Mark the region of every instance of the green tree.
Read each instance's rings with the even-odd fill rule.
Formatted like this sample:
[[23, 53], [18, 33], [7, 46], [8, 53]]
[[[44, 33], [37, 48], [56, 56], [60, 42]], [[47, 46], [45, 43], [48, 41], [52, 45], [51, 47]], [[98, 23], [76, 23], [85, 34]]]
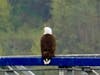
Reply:
[[9, 31], [10, 29], [10, 24], [11, 26], [10, 21], [10, 12], [11, 8], [9, 3], [8, 0], [0, 0], [0, 31]]
[[35, 28], [40, 27], [43, 23], [43, 22], [47, 21], [50, 16], [49, 10], [50, 8], [50, 0], [9, 0], [12, 7], [11, 14], [12, 12], [12, 22], [14, 26], [14, 29], [15, 31], [19, 29], [20, 27], [27, 26], [30, 28]]
[[99, 36], [97, 34], [99, 33], [100, 34], [98, 31], [98, 26], [96, 24], [96, 9], [95, 5], [96, 2], [93, 0], [90, 2], [90, 0], [52, 0], [52, 8], [51, 12], [52, 16], [52, 21], [54, 24], [54, 26], [53, 26], [57, 36], [58, 40], [57, 39], [58, 45], [58, 53], [87, 53], [93, 53], [95, 52], [95, 48], [94, 48], [93, 44], [95, 44], [97, 40], [100, 40], [96, 38]]

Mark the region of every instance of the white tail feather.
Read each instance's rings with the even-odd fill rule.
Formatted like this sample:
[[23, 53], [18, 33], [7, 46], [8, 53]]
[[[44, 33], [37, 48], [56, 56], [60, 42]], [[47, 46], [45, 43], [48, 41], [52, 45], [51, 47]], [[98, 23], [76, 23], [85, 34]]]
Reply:
[[52, 61], [50, 59], [47, 59], [43, 60], [44, 64], [48, 64]]

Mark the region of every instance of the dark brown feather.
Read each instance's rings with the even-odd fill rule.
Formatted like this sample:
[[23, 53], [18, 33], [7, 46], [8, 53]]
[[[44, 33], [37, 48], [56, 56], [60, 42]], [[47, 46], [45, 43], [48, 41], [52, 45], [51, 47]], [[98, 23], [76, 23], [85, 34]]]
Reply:
[[41, 39], [41, 52], [43, 59], [47, 59], [45, 58], [50, 59], [55, 56], [56, 43], [55, 38], [54, 36], [49, 34], [46, 34], [42, 36]]

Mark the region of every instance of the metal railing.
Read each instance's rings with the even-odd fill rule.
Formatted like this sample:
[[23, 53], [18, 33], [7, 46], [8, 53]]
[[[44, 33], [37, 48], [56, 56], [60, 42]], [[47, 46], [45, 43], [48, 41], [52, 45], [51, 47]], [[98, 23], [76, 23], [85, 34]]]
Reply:
[[[2, 75], [99, 75], [100, 71], [100, 54], [70, 54], [66, 55], [57, 55], [56, 54], [55, 59], [54, 58], [52, 63], [51, 63], [52, 65], [47, 65], [50, 66], [54, 66], [51, 68], [46, 68], [47, 67], [47, 66], [42, 63], [41, 57], [40, 55], [30, 56], [32, 55], [28, 56], [2, 56], [0, 57], [1, 67], [3, 66], [4, 67], [0, 69], [0, 72], [4, 72], [3, 73]], [[31, 61], [31, 64], [35, 63], [35, 65], [30, 65], [32, 66], [30, 67], [35, 66], [44, 66], [45, 68], [40, 68], [36, 69], [37, 68], [31, 68], [27, 67], [26, 66], [27, 63], [25, 62], [28, 62], [28, 65], [27, 66], [29, 66]], [[64, 63], [63, 64], [63, 61], [61, 62], [61, 59], [62, 61], [63, 59], [65, 63], [66, 62], [69, 62], [66, 64]], [[70, 65], [72, 65], [72, 66], [69, 65], [71, 67], [68, 67], [68, 64], [70, 64], [70, 63], [74, 63]], [[84, 63], [86, 65], [84, 66], [83, 66]], [[57, 65], [53, 65], [54, 63]], [[86, 59], [87, 60], [84, 60], [82, 59]], [[83, 65], [81, 66], [80, 63]], [[23, 58], [24, 60], [24, 61], [22, 60]], [[58, 62], [60, 63], [58, 64], [57, 64]], [[96, 63], [95, 64], [95, 65], [92, 64]], [[63, 66], [64, 64], [66, 65], [64, 66]], [[56, 68], [53, 67], [56, 66]], [[37, 73], [41, 72], [40, 73], [40, 74]], [[18, 66], [15, 65], [20, 65]], [[70, 58], [70, 62], [69, 60]], [[77, 62], [76, 60], [77, 58]], [[81, 58], [82, 60], [80, 60]], [[92, 59], [92, 63], [91, 61]], [[78, 61], [82, 61], [80, 62]], [[78, 62], [78, 66], [77, 64]], [[59, 60], [58, 59], [59, 57]], [[27, 61], [26, 60], [27, 58]], [[33, 61], [35, 62], [32, 62]], [[73, 65], [74, 64], [74, 67]], [[23, 65], [25, 66], [22, 66]], [[67, 67], [66, 66], [67, 64]], [[50, 73], [51, 72], [53, 73]]]
[[[69, 67], [55, 68], [49, 68], [37, 69], [27, 68], [23, 66], [6, 66], [6, 68], [4, 69], [0, 69], [0, 72], [4, 72], [4, 74], [2, 75], [39, 75], [38, 72], [42, 72], [41, 73], [40, 75], [51, 75], [49, 72], [51, 71], [52, 73], [55, 72], [57, 73], [51, 74], [54, 75], [100, 75], [98, 72], [99, 71], [100, 73], [100, 67], [94, 67], [86, 66], [82, 67], [84, 66], [80, 67]], [[33, 73], [37, 71], [37, 74]]]
[[[22, 74], [23, 72], [23, 75], [36, 75], [31, 71], [29, 71], [26, 67], [22, 66], [5, 66], [5, 69], [0, 69], [0, 72], [4, 72], [3, 75], [20, 75], [20, 73]], [[17, 71], [18, 71], [18, 72], [17, 73]], [[19, 72], [19, 71], [20, 71], [21, 72]]]

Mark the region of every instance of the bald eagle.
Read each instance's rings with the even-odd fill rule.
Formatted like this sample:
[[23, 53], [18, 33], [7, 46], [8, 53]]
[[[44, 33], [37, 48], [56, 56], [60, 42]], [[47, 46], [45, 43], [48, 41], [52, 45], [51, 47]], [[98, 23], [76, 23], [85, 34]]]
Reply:
[[51, 60], [51, 58], [55, 56], [56, 43], [54, 35], [52, 33], [52, 29], [49, 27], [44, 27], [44, 33], [42, 37], [41, 38], [41, 52], [44, 64], [49, 64]]

